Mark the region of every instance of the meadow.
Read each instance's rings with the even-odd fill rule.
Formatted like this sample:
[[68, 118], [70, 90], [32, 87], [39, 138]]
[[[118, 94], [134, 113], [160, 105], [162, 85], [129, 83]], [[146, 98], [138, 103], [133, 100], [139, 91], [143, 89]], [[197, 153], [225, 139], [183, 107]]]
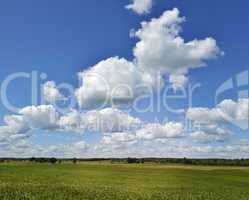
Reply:
[[7, 200], [76, 200], [80, 199], [85, 200], [173, 200], [249, 200], [249, 168], [237, 167], [219, 167], [168, 165], [150, 164], [114, 164], [97, 162], [89, 163], [63, 163], [54, 165], [46, 163], [42, 164], [26, 162], [11, 162], [7, 163], [0, 163], [0, 200]]

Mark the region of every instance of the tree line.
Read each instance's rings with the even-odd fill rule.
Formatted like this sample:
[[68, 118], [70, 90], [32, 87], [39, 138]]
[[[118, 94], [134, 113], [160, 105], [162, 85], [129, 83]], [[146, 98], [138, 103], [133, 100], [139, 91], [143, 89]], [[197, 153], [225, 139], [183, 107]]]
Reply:
[[249, 159], [218, 159], [214, 158], [204, 159], [184, 158], [127, 158], [125, 159], [111, 159], [111, 162], [114, 163], [130, 163], [128, 164], [137, 163], [141, 163], [141, 164], [145, 163], [149, 163], [168, 164], [175, 164], [194, 165], [201, 165], [220, 166], [248, 166], [249, 168]]
[[62, 162], [71, 162], [75, 164], [78, 162], [94, 162], [99, 161], [97, 162], [106, 161], [114, 164], [116, 163], [141, 164], [148, 163], [169, 164], [174, 164], [195, 165], [199, 165], [220, 166], [248, 166], [249, 168], [249, 159], [224, 159], [210, 158], [206, 159], [184, 158], [130, 158], [132, 157], [126, 158], [95, 158], [83, 159], [75, 158], [63, 159], [53, 158], [55, 157], [49, 158], [40, 158], [33, 157], [29, 158], [0, 158], [0, 163], [5, 162], [17, 161], [21, 161], [37, 163], [44, 163], [59, 164]]

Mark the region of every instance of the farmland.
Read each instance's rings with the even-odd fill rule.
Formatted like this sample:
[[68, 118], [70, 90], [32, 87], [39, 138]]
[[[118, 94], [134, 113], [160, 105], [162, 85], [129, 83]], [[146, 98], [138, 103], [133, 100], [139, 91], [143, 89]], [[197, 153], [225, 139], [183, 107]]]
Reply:
[[22, 162], [11, 162], [7, 163], [0, 163], [0, 200], [32, 199], [39, 200], [47, 200], [51, 199], [56, 200], [82, 199], [86, 200], [90, 199], [103, 200], [125, 200], [129, 199], [150, 200], [221, 200], [249, 200], [249, 168], [237, 167], [220, 167], [198, 166], [169, 165], [149, 164], [112, 164], [105, 162], [89, 162], [73, 164], [68, 162], [53, 165], [46, 163], [42, 164], [38, 163]]

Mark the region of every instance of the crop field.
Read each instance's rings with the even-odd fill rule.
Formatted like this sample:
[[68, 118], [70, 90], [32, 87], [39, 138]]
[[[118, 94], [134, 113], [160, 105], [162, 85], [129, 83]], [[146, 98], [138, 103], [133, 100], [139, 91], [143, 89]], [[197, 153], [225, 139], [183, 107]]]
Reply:
[[41, 164], [25, 162], [12, 162], [8, 163], [0, 163], [0, 200], [22, 200], [26, 199], [39, 200], [76, 200], [80, 199], [85, 200], [126, 200], [130, 199], [141, 200], [249, 200], [249, 168], [216, 167], [184, 166], [173, 166], [150, 164], [136, 164], [132, 165], [124, 164], [92, 163], [80, 163], [74, 164], [68, 163], [54, 164]]

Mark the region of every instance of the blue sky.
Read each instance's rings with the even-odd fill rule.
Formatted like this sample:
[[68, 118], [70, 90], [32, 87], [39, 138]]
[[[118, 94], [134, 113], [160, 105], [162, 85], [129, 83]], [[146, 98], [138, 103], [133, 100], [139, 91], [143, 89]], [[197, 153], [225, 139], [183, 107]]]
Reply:
[[[174, 0], [154, 0], [149, 13], [140, 15], [124, 7], [132, 1], [126, 0], [121, 1], [113, 0], [101, 1], [97, 0], [73, 1], [60, 0], [35, 2], [30, 0], [22, 1], [13, 0], [0, 3], [0, 22], [1, 26], [0, 39], [0, 78], [1, 84], [11, 74], [18, 72], [30, 73], [34, 71], [47, 74], [47, 80], [39, 80], [40, 85], [48, 81], [52, 81], [57, 84], [64, 83], [70, 84], [76, 89], [81, 87], [77, 74], [90, 68], [101, 61], [114, 56], [123, 57], [131, 62], [134, 58], [133, 49], [140, 38], [130, 38], [130, 29], [138, 30], [142, 21], [149, 21], [153, 18], [158, 18], [166, 11], [177, 7], [181, 17], [185, 17], [186, 21], [180, 25], [182, 29], [180, 36], [187, 42], [196, 39], [200, 40], [209, 37], [216, 39], [216, 44], [224, 55], [220, 55], [213, 59], [204, 59], [207, 66], [187, 70], [188, 84], [201, 84], [201, 88], [194, 93], [193, 102], [193, 107], [216, 108], [214, 96], [217, 88], [227, 80], [248, 69], [248, 63], [249, 41], [248, 37], [249, 27], [249, 18], [248, 14], [249, 2], [245, 1], [228, 1], [222, 0], [218, 1]], [[125, 156], [135, 152], [139, 155], [158, 155], [156, 147], [152, 153], [146, 150], [148, 141], [135, 141], [142, 145], [140, 153], [138, 148], [133, 152], [129, 144], [118, 144], [108, 143], [107, 147], [103, 147], [103, 137], [112, 138], [112, 136], [102, 136], [102, 133], [93, 134], [88, 132], [77, 134], [70, 130], [62, 131], [54, 129], [35, 128], [29, 131], [32, 136], [25, 138], [21, 142], [29, 143], [27, 149], [31, 148], [35, 149], [37, 145], [60, 149], [63, 145], [63, 151], [75, 152], [80, 156]], [[160, 137], [156, 141], [152, 141], [150, 145], [154, 146], [154, 143], [164, 139], [175, 147], [180, 146], [174, 153], [166, 155], [181, 156], [183, 153], [177, 153], [182, 146], [196, 145], [207, 149], [218, 145], [224, 148], [235, 143], [237, 149], [243, 138], [243, 152], [236, 157], [249, 155], [249, 142], [248, 129], [244, 130], [235, 126], [225, 131], [232, 135], [221, 143], [219, 139], [206, 143], [200, 142], [196, 144], [193, 138], [184, 137], [180, 139]], [[9, 101], [21, 109], [31, 105], [31, 80], [17, 79], [8, 88]], [[129, 114], [133, 117], [137, 117], [145, 123], [153, 123], [154, 119], [159, 119], [160, 125], [165, 117], [181, 123], [186, 115], [174, 115], [163, 108], [158, 111], [140, 113], [133, 110]], [[231, 99], [238, 103], [237, 89], [233, 89], [225, 93], [220, 100]], [[202, 155], [199, 151], [193, 154], [186, 152], [186, 156], [227, 156], [224, 152], [216, 154], [211, 150]], [[1, 99], [0, 110], [0, 117], [16, 114], [6, 108]], [[6, 141], [0, 156], [14, 155], [18, 154], [18, 144], [15, 151], [6, 148]], [[188, 109], [186, 101], [176, 100], [171, 102], [174, 107], [180, 109]], [[84, 146], [77, 150], [66, 147], [84, 140]], [[107, 154], [87, 152], [94, 146], [101, 152], [105, 150]], [[117, 147], [123, 149], [123, 154], [117, 154], [113, 153]], [[54, 153], [51, 149], [51, 153], [44, 151], [44, 155], [50, 155]], [[27, 150], [19, 149], [26, 155]], [[83, 108], [83, 113], [91, 110]], [[211, 137], [219, 137], [214, 132]], [[242, 88], [248, 91], [248, 85]], [[236, 112], [242, 106], [238, 104]], [[226, 128], [231, 126], [225, 123]], [[204, 134], [209, 138], [208, 132]], [[112, 150], [107, 149], [113, 145]], [[34, 156], [39, 151], [34, 151]], [[192, 121], [198, 121], [195, 117]], [[3, 127], [6, 122], [2, 121]], [[168, 78], [169, 74], [163, 76]], [[159, 94], [159, 99], [163, 98]], [[217, 121], [212, 125], [217, 125]]]

